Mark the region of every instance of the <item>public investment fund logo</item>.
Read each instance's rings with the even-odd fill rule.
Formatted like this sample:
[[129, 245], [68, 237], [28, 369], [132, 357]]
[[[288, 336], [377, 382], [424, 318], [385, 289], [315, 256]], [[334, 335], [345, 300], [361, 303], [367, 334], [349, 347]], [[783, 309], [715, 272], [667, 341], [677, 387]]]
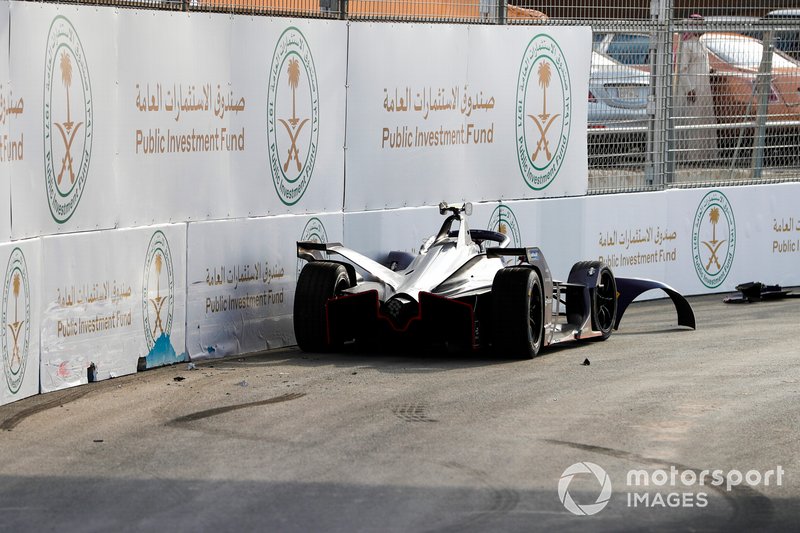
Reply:
[[731, 204], [721, 191], [713, 190], [704, 196], [699, 205], [694, 218], [692, 236], [692, 243], [693, 263], [697, 274], [702, 283], [709, 288], [716, 288], [723, 283], [730, 271], [733, 263], [736, 243], [736, 230], [734, 214]]
[[319, 94], [317, 76], [311, 51], [307, 41], [298, 28], [290, 27], [284, 31], [278, 40], [272, 59], [269, 75], [267, 112], [268, 116], [268, 127], [267, 134], [270, 171], [275, 189], [282, 202], [287, 205], [294, 205], [301, 199], [309, 184], [315, 164], [319, 129]]
[[558, 43], [546, 34], [539, 34], [529, 42], [522, 59], [517, 83], [515, 107], [516, 149], [519, 166], [524, 180], [531, 189], [540, 190], [550, 185], [557, 175], [566, 156], [571, 126], [572, 98], [570, 77], [567, 62]]
[[[611, 497], [612, 489], [610, 478], [603, 468], [591, 462], [581, 462], [569, 466], [563, 473], [558, 484], [558, 493], [560, 500], [566, 509], [575, 515], [584, 516], [593, 515], [604, 509]], [[569, 487], [575, 475], [580, 474], [592, 474], [600, 486], [599, 494], [594, 503], [579, 504], [574, 500], [569, 491]]]
[[[301, 235], [300, 242], [328, 243], [328, 240], [326, 230], [322, 222], [317, 218], [313, 216], [306, 224]], [[306, 261], [298, 258], [297, 263], [296, 273], [298, 277]]]
[[157, 230], [152, 236], [149, 244], [144, 268], [143, 289], [143, 296], [142, 300], [144, 325], [148, 350], [152, 350], [158, 339], [162, 336], [169, 336], [171, 331], [174, 309], [174, 279], [173, 262], [168, 241], [163, 232]]
[[92, 145], [93, 123], [93, 104], [87, 59], [77, 32], [68, 19], [62, 16], [56, 16], [51, 24], [47, 39], [45, 65], [43, 114], [44, 118], [44, 155], [46, 190], [50, 212], [57, 223], [65, 223], [74, 213], [84, 190], [89, 169]]
[[15, 248], [10, 255], [5, 276], [2, 306], [2, 331], [0, 338], [2, 349], [6, 383], [10, 392], [16, 395], [22, 384], [29, 352], [30, 336], [30, 291], [29, 278], [24, 255], [19, 248]]
[[[488, 224], [487, 229], [498, 232], [509, 237], [510, 239], [509, 247], [517, 248], [522, 247], [522, 241], [519, 229], [519, 224], [515, 215], [511, 208], [501, 203], [492, 213]], [[508, 257], [504, 259], [504, 263], [509, 264], [514, 263], [514, 258]]]

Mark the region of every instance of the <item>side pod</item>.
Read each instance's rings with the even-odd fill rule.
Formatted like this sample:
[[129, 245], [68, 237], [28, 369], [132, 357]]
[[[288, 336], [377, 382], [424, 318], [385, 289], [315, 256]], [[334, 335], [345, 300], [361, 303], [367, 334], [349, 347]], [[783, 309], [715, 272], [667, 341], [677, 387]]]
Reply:
[[614, 329], [618, 329], [620, 323], [623, 315], [629, 304], [640, 295], [649, 290], [654, 289], [662, 289], [671, 299], [675, 305], [678, 316], [678, 324], [684, 326], [696, 329], [695, 317], [691, 306], [684, 296], [671, 287], [661, 282], [647, 279], [633, 278], [616, 278], [618, 297], [616, 319]]

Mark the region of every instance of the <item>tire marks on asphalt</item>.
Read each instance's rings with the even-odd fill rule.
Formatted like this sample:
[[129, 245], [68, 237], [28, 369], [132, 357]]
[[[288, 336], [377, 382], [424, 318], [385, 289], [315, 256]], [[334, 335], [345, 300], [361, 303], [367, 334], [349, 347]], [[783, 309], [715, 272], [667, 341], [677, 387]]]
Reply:
[[55, 397], [41, 396], [40, 398], [46, 399], [37, 404], [22, 410], [4, 420], [0, 424], [0, 430], [12, 430], [20, 423], [26, 419], [34, 415], [56, 407], [59, 407], [77, 400], [94, 391], [92, 387], [83, 384], [83, 386], [68, 390], [68, 392], [60, 393], [50, 393]]
[[391, 408], [393, 414], [402, 420], [409, 422], [438, 422], [428, 415], [428, 408], [427, 404], [421, 403], [411, 403], [407, 404], [396, 405]]
[[446, 462], [441, 466], [467, 476], [471, 486], [477, 487], [487, 495], [488, 504], [485, 508], [476, 510], [468, 514], [461, 520], [443, 527], [434, 529], [435, 533], [460, 532], [472, 528], [491, 530], [487, 523], [497, 519], [501, 516], [515, 510], [520, 501], [520, 493], [511, 488], [498, 486], [491, 480], [490, 475], [483, 471], [455, 462]]
[[238, 410], [254, 407], [279, 403], [294, 400], [306, 396], [306, 393], [290, 393], [275, 397], [257, 401], [209, 409], [196, 412], [176, 418], [167, 423], [170, 425], [178, 425], [216, 416]]

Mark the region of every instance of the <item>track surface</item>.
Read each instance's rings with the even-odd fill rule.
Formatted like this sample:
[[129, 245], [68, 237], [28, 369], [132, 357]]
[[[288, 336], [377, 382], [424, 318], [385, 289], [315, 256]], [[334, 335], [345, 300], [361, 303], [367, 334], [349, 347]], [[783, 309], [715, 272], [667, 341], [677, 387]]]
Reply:
[[[414, 352], [330, 354], [307, 354], [293, 349], [197, 364], [197, 371], [180, 365], [41, 396], [0, 407], [0, 531], [377, 531], [696, 530], [797, 530], [800, 519], [800, 353], [796, 338], [800, 299], [745, 305], [725, 305], [717, 295], [691, 298], [698, 321], [697, 332], [676, 327], [676, 316], [668, 300], [634, 304], [610, 340], [549, 349], [533, 361], [500, 360], [486, 356]], [[626, 484], [629, 470], [695, 472], [714, 469], [764, 472], [782, 467], [782, 485], [724, 487], [687, 485], [641, 487]], [[593, 516], [575, 516], [562, 506], [557, 485], [566, 467], [579, 462], [592, 462], [607, 471], [613, 491], [606, 507]], [[602, 490], [592, 474], [577, 474], [566, 488], [576, 505], [594, 504]], [[670, 507], [671, 492], [695, 505]]]

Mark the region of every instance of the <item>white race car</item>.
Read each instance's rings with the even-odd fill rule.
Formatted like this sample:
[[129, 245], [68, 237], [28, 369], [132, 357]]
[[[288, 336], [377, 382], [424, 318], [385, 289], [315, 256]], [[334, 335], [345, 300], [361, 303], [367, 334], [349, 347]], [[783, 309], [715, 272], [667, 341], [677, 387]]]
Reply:
[[[542, 347], [573, 340], [605, 340], [616, 329], [627, 306], [642, 293], [651, 289], [662, 289], [670, 296], [677, 310], [679, 324], [694, 329], [695, 319], [691, 306], [683, 296], [670, 287], [657, 281], [632, 278], [616, 278], [608, 266], [597, 261], [582, 261], [574, 264], [565, 283], [554, 280], [542, 252], [537, 247], [509, 248], [510, 239], [500, 232], [467, 228], [467, 217], [471, 214], [472, 204], [449, 205], [443, 202], [439, 207], [441, 214], [447, 216], [438, 233], [430, 237], [415, 256], [401, 252], [390, 252], [382, 263], [336, 243], [297, 242], [297, 256], [308, 261], [298, 277], [294, 305], [294, 330], [298, 344], [304, 351], [326, 351], [338, 349], [353, 341], [391, 345], [404, 338], [417, 342], [444, 343], [450, 348], [472, 350], [488, 348], [501, 355], [528, 358], [536, 356]], [[518, 264], [506, 266], [504, 259], [518, 258]], [[332, 260], [325, 256], [338, 256], [342, 260]]]

